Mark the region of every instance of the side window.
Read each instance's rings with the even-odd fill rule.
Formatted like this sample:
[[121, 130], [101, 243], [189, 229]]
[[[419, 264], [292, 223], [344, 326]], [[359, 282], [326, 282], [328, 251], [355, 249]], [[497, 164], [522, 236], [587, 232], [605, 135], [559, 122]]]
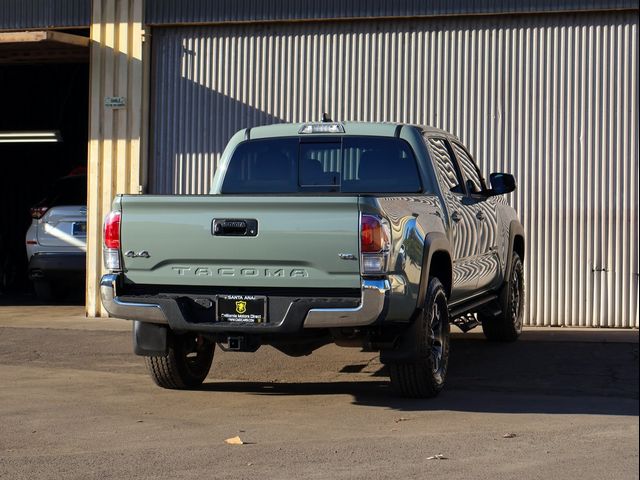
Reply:
[[445, 190], [447, 189], [455, 193], [464, 193], [463, 182], [461, 174], [452, 158], [444, 140], [439, 138], [428, 138], [427, 142], [436, 167], [441, 185]]
[[484, 189], [482, 180], [479, 174], [479, 171], [473, 160], [466, 150], [461, 145], [456, 142], [450, 142], [454, 150], [460, 166], [464, 174], [464, 176], [467, 180], [467, 185], [469, 193], [474, 194], [482, 193]]

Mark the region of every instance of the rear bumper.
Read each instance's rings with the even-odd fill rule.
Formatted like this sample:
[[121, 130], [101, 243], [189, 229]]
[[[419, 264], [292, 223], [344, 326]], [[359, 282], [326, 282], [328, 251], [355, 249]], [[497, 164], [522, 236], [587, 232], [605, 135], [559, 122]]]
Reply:
[[[196, 331], [204, 333], [238, 332], [256, 334], [281, 333], [293, 333], [302, 329], [354, 327], [372, 325], [383, 318], [388, 306], [390, 287], [388, 280], [362, 280], [361, 298], [292, 298], [286, 297], [274, 298], [273, 316], [267, 324], [239, 324], [235, 322], [196, 321], [191, 313], [190, 299], [185, 296], [162, 295], [142, 297], [130, 297], [118, 294], [122, 279], [120, 274], [108, 274], [102, 277], [100, 289], [102, 302], [106, 310], [114, 317], [160, 324], [167, 324], [173, 329], [179, 331]], [[206, 313], [204, 318], [215, 318], [215, 310]], [[211, 298], [212, 304], [209, 310], [215, 309], [215, 298]], [[279, 304], [274, 304], [277, 299]]]
[[325, 328], [366, 326], [376, 322], [385, 310], [387, 305], [390, 286], [388, 280], [362, 280], [362, 294], [360, 302], [357, 307], [349, 308], [314, 308], [309, 310], [306, 315], [304, 321], [304, 328]]
[[101, 298], [103, 305], [109, 314], [114, 317], [132, 320], [137, 320], [145, 322], [167, 324], [168, 320], [164, 314], [160, 305], [151, 303], [130, 302], [124, 301], [118, 297], [117, 292], [120, 281], [119, 275], [115, 274], [107, 274], [102, 277], [100, 287]]
[[32, 256], [29, 262], [28, 269], [28, 276], [31, 280], [44, 279], [68, 279], [83, 278], [86, 270], [86, 257], [85, 253], [40, 253]]

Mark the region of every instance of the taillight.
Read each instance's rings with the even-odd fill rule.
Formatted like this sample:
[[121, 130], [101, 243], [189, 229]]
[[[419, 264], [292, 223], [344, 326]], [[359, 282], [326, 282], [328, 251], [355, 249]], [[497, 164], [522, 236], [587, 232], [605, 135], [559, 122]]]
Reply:
[[31, 217], [34, 219], [41, 219], [45, 214], [48, 211], [49, 207], [46, 207], [41, 206], [37, 207], [32, 207], [30, 210]]
[[104, 238], [103, 259], [106, 270], [121, 270], [120, 249], [120, 224], [121, 212], [114, 211], [109, 213], [105, 219], [104, 226]]
[[361, 253], [378, 253], [385, 247], [387, 240], [386, 232], [384, 229], [381, 219], [377, 217], [369, 215], [362, 215], [361, 220]]
[[390, 231], [388, 223], [385, 219], [371, 215], [362, 215], [360, 228], [361, 244], [361, 274], [381, 274], [386, 272], [390, 246]]
[[106, 248], [113, 249], [120, 249], [120, 223], [121, 213], [116, 211], [109, 213], [105, 219], [104, 228], [104, 244]]

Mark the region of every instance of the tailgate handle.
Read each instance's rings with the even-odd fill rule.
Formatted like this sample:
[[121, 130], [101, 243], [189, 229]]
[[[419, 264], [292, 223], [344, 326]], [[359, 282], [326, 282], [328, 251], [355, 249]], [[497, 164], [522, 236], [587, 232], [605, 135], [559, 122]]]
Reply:
[[258, 222], [254, 219], [213, 219], [212, 226], [212, 234], [215, 236], [256, 236], [258, 231]]

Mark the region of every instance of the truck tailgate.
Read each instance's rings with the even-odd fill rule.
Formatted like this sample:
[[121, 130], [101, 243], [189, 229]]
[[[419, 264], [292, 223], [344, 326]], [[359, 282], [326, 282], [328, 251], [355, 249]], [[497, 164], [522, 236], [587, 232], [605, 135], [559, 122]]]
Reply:
[[[284, 288], [360, 288], [359, 259], [359, 214], [357, 197], [259, 196], [145, 196], [130, 195], [119, 198], [122, 213], [121, 238], [126, 278], [136, 284]], [[222, 220], [257, 220], [257, 235], [251, 236], [213, 235], [213, 221]], [[340, 254], [353, 255], [345, 259], [340, 258]]]

